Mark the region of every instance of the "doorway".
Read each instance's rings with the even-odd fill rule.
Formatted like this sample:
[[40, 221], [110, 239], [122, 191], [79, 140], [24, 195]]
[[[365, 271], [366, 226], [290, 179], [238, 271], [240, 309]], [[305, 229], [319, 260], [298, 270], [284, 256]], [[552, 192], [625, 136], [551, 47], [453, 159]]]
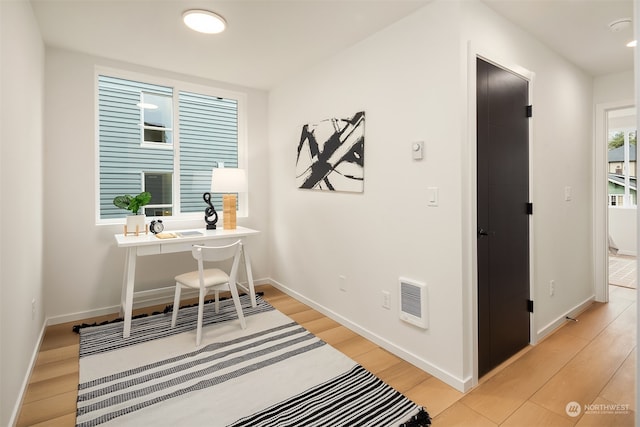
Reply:
[[608, 257], [608, 284], [636, 289], [637, 283], [636, 267], [637, 247], [636, 235], [637, 225], [636, 219], [637, 201], [637, 136], [636, 113], [635, 107], [624, 107], [606, 110], [607, 175]]
[[476, 64], [477, 163], [477, 202], [478, 362], [478, 375], [482, 376], [530, 343], [530, 300], [529, 214], [531, 208], [529, 204], [529, 125], [528, 110], [529, 82], [522, 77], [477, 57]]

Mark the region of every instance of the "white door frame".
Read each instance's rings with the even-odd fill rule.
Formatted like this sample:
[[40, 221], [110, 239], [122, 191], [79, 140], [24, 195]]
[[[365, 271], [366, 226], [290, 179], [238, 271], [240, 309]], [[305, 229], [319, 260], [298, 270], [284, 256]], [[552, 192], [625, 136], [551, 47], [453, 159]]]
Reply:
[[[463, 246], [466, 250], [465, 270], [467, 273], [464, 279], [468, 286], [465, 293], [465, 312], [469, 317], [464, 320], [469, 329], [465, 335], [467, 346], [464, 357], [465, 362], [465, 385], [474, 386], [478, 384], [478, 305], [477, 289], [478, 285], [477, 274], [478, 270], [477, 261], [477, 150], [476, 85], [477, 74], [476, 69], [476, 59], [479, 58], [521, 77], [529, 82], [529, 103], [533, 105], [533, 90], [535, 79], [535, 73], [496, 55], [469, 42], [468, 47], [467, 70], [467, 107], [467, 146], [463, 148], [463, 154], [467, 159], [467, 168], [462, 169], [469, 174], [463, 180], [463, 211], [467, 217], [463, 224]], [[534, 298], [534, 226], [533, 217], [529, 218], [529, 233], [530, 299]], [[529, 123], [529, 198], [533, 203], [533, 184], [534, 180], [533, 169], [533, 117]], [[530, 343], [535, 344], [537, 340], [534, 313], [530, 313]]]
[[608, 239], [609, 222], [608, 213], [608, 191], [607, 178], [608, 174], [607, 161], [607, 115], [608, 111], [625, 108], [636, 107], [632, 98], [625, 101], [610, 102], [597, 104], [595, 108], [593, 148], [593, 186], [594, 190], [593, 209], [593, 244], [594, 288], [595, 300], [599, 302], [609, 302]]

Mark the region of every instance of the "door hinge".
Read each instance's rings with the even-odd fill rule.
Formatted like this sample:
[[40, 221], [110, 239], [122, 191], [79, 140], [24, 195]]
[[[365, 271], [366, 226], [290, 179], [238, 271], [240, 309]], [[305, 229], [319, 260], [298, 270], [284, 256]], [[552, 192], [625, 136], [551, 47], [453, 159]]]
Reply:
[[533, 300], [529, 300], [531, 299], [527, 300], [527, 308], [528, 312], [533, 313], [534, 311], [534, 304]]
[[526, 116], [527, 118], [531, 118], [532, 116], [532, 105], [528, 105], [527, 107], [526, 105]]
[[526, 205], [526, 214], [528, 215], [532, 215], [533, 213], [533, 203], [529, 202], [527, 202]]

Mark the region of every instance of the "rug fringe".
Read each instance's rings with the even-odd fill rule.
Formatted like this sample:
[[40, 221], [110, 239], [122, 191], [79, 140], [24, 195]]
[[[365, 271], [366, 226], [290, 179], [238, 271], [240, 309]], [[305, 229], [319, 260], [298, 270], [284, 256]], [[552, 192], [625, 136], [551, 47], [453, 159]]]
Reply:
[[[114, 319], [110, 320], [99, 323], [95, 322], [91, 324], [85, 323], [74, 325], [72, 328], [73, 332], [79, 333], [81, 329], [89, 327], [101, 326], [104, 325], [121, 322], [125, 319], [121, 317]], [[173, 304], [168, 304], [162, 312], [157, 311], [150, 314], [143, 314], [137, 315], [132, 317], [132, 320], [147, 317], [151, 315], [165, 314], [169, 313], [173, 311]], [[180, 306], [180, 308], [187, 308], [197, 306], [199, 305], [197, 303], [188, 305]], [[204, 300], [204, 304], [215, 302], [215, 299]], [[223, 301], [230, 299], [229, 297], [222, 297], [218, 300]], [[265, 292], [256, 292], [256, 295], [263, 296]], [[243, 293], [239, 296], [247, 295]]]
[[400, 425], [399, 427], [426, 427], [431, 425], [431, 420], [430, 416], [423, 406], [416, 415], [412, 416], [410, 420]]

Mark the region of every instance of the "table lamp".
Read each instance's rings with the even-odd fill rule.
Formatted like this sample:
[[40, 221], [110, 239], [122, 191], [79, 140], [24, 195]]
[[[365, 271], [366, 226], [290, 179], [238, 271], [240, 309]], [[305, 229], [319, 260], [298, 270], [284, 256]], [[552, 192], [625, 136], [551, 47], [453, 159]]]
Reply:
[[225, 193], [223, 196], [223, 229], [236, 229], [236, 223], [237, 198], [235, 193], [247, 192], [247, 181], [244, 169], [219, 167], [212, 170], [212, 178], [211, 191], [215, 193]]

